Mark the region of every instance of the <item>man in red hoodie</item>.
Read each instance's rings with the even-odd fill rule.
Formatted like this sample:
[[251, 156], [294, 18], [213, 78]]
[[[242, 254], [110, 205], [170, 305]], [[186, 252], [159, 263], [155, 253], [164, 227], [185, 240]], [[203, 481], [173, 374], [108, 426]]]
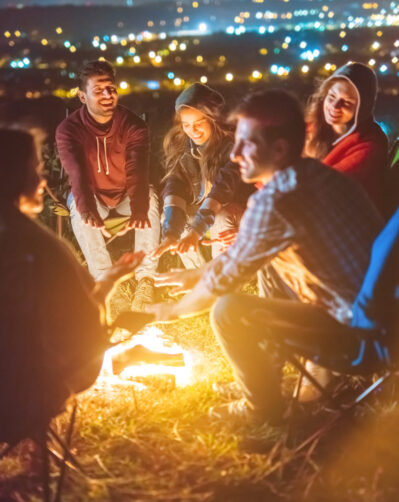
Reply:
[[[56, 133], [57, 145], [62, 165], [68, 175], [71, 188], [67, 203], [70, 209], [72, 228], [88, 264], [91, 275], [96, 279], [106, 270], [111, 267], [112, 263], [103, 238], [107, 235], [104, 222], [113, 208], [118, 215], [131, 216], [123, 232], [130, 229], [135, 229], [135, 247], [147, 253], [158, 246], [160, 231], [158, 201], [155, 194], [149, 187], [149, 138], [147, 126], [139, 117], [118, 103], [118, 96], [115, 81], [115, 73], [111, 65], [104, 61], [93, 61], [86, 64], [81, 71], [79, 97], [83, 105], [64, 120], [58, 127]], [[138, 281], [133, 308], [138, 310], [153, 300], [153, 286], [152, 277], [158, 262], [148, 256], [138, 268], [136, 276]]]

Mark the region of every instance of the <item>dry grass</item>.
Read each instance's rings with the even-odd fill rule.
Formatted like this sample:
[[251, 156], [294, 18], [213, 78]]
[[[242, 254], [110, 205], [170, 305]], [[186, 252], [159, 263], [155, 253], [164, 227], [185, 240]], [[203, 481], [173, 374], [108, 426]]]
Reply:
[[[147, 390], [134, 392], [130, 387], [107, 392], [94, 388], [79, 397], [79, 409], [73, 442], [74, 452], [85, 469], [87, 477], [69, 471], [65, 486], [64, 502], [94, 501], [193, 502], [301, 501], [328, 502], [387, 502], [398, 500], [399, 482], [396, 475], [399, 453], [397, 434], [398, 411], [394, 391], [372, 407], [364, 408], [353, 424], [342, 424], [321, 443], [295, 455], [294, 448], [305, 432], [300, 425], [287, 442], [287, 428], [257, 427], [214, 422], [207, 419], [207, 409], [222, 399], [212, 391], [212, 382], [232, 380], [231, 371], [214, 339], [207, 317], [203, 316], [161, 327], [174, 341], [196, 353], [195, 384], [184, 388], [174, 388], [170, 381], [157, 377], [148, 382]], [[20, 447], [0, 464], [0, 501], [39, 501], [40, 491], [37, 477], [28, 475], [24, 450]], [[66, 415], [54, 420], [54, 426], [61, 432], [65, 429]]]

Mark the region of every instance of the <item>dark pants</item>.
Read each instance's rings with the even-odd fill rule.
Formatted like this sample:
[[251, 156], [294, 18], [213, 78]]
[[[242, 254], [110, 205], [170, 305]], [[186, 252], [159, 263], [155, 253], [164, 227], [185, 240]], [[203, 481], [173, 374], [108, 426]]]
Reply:
[[212, 326], [234, 370], [236, 378], [242, 387], [246, 397], [254, 409], [264, 414], [273, 413], [276, 407], [281, 407], [280, 383], [281, 379], [282, 352], [276, 349], [279, 341], [284, 341], [284, 345], [297, 354], [312, 360], [320, 365], [341, 373], [352, 374], [369, 374], [380, 369], [386, 362], [380, 358], [381, 344], [373, 338], [379, 334], [341, 324], [319, 308], [298, 301], [262, 298], [250, 295], [234, 293], [220, 297], [213, 308], [211, 315]]

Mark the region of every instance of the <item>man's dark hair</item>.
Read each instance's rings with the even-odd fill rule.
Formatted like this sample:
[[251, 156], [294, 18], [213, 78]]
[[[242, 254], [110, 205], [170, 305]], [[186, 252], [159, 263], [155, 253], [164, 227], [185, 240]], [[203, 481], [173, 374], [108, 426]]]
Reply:
[[291, 159], [295, 159], [301, 155], [304, 146], [306, 129], [305, 125], [304, 116], [299, 101], [289, 93], [283, 90], [276, 90], [271, 90], [256, 92], [245, 97], [232, 114], [233, 118], [237, 118], [241, 116], [257, 120], [262, 126], [264, 139], [269, 142], [282, 138], [288, 142]]
[[84, 65], [79, 74], [79, 88], [84, 91], [86, 88], [87, 83], [90, 78], [94, 76], [108, 76], [113, 83], [115, 80], [115, 70], [109, 62], [105, 61], [93, 60]]
[[3, 202], [18, 200], [19, 196], [31, 193], [36, 187], [38, 182], [38, 177], [36, 173], [37, 154], [37, 150], [34, 137], [31, 133], [23, 130], [5, 129], [0, 129], [0, 150], [2, 153], [0, 160], [0, 196]]

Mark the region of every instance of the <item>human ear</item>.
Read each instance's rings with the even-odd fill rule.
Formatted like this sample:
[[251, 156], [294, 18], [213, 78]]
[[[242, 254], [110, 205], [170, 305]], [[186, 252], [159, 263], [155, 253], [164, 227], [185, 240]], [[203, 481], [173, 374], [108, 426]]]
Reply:
[[85, 97], [85, 93], [83, 91], [79, 90], [78, 92], [78, 96], [80, 100], [84, 105], [86, 101]]

